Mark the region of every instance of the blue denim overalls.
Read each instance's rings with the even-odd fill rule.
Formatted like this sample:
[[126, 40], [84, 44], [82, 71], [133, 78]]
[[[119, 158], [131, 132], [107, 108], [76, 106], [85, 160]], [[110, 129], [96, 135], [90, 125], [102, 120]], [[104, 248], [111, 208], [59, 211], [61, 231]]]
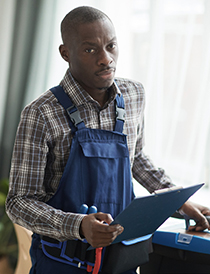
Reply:
[[[66, 212], [70, 212], [79, 213], [81, 205], [85, 203], [89, 207], [96, 206], [99, 212], [110, 213], [114, 219], [134, 198], [131, 176], [129, 153], [127, 145], [126, 136], [122, 133], [125, 113], [123, 96], [117, 95], [115, 100], [116, 114], [116, 121], [114, 131], [86, 128], [84, 123], [81, 119], [78, 110], [73, 104], [68, 96], [63, 90], [61, 86], [50, 89], [57, 98], [59, 102], [66, 110], [70, 119], [69, 122], [73, 136], [70, 153], [66, 166], [56, 193], [48, 202], [49, 205]], [[85, 252], [89, 244], [78, 240], [74, 240], [62, 242], [46, 237], [42, 238], [42, 248], [45, 255], [40, 255], [40, 236], [34, 233], [31, 251], [32, 262], [34, 265], [30, 273], [40, 274], [42, 270], [45, 273], [86, 273], [87, 265], [94, 266], [94, 250]], [[39, 259], [42, 263], [41, 270], [36, 268], [36, 263]], [[56, 262], [59, 267], [59, 272], [56, 268]], [[53, 259], [50, 264], [49, 259]], [[50, 271], [47, 270], [51, 267]]]

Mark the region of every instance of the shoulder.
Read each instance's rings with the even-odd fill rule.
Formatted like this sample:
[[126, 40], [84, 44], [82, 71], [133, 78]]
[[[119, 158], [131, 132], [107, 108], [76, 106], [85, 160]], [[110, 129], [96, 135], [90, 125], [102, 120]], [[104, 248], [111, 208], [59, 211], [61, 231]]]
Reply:
[[39, 97], [35, 99], [31, 102], [25, 106], [24, 110], [34, 109], [35, 110], [42, 110], [44, 108], [53, 104], [57, 101], [55, 97], [51, 91], [49, 90], [40, 95]]
[[59, 136], [61, 127], [63, 131], [64, 130], [69, 131], [68, 119], [64, 109], [58, 102], [56, 98], [52, 92], [49, 90], [42, 94], [36, 99], [27, 105], [23, 110], [21, 114], [20, 127], [33, 130], [37, 134], [45, 134], [44, 138], [46, 138], [51, 141], [53, 137]]
[[26, 125], [26, 127], [33, 127], [37, 126], [39, 128], [44, 128], [50, 129], [54, 127], [54, 123], [56, 120], [61, 122], [64, 123], [63, 119], [65, 119], [64, 110], [58, 102], [56, 98], [50, 90], [48, 90], [40, 95], [40, 96], [24, 107], [24, 108], [21, 114], [21, 118], [20, 120], [22, 125]]
[[143, 98], [144, 96], [144, 88], [142, 84], [140, 82], [128, 79], [122, 78], [116, 78], [115, 81], [117, 85], [122, 93], [124, 96], [124, 94], [130, 96], [139, 96]]
[[35, 99], [30, 103], [25, 106], [22, 112], [22, 116], [29, 115], [33, 115], [31, 114], [38, 116], [47, 115], [51, 112], [52, 112], [54, 108], [57, 104], [57, 100], [53, 94], [50, 90], [48, 90], [40, 95], [39, 97]]
[[120, 89], [121, 90], [129, 90], [144, 91], [144, 87], [143, 86], [140, 82], [124, 78], [118, 78], [120, 77], [116, 78], [115, 77], [115, 81]]
[[139, 82], [128, 79], [120, 78], [116, 78], [115, 81], [123, 96], [126, 105], [134, 108], [135, 107], [137, 108], [135, 109], [140, 109], [144, 108], [145, 100], [145, 94], [143, 85]]

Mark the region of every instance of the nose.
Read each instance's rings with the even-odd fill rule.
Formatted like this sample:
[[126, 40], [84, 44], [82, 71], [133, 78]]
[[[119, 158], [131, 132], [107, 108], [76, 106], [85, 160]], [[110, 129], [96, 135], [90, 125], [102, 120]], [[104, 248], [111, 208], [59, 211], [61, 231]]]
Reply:
[[98, 61], [98, 65], [101, 66], [106, 66], [110, 65], [113, 61], [113, 59], [110, 52], [106, 51], [107, 50], [102, 50], [99, 54]]

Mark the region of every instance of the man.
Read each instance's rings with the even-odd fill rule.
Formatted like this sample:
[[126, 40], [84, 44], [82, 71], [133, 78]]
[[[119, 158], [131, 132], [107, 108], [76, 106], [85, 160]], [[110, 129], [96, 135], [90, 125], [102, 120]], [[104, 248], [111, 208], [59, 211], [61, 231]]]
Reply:
[[[118, 48], [116, 34], [111, 20], [102, 12], [90, 7], [79, 7], [67, 14], [61, 24], [61, 31], [63, 42], [59, 49], [62, 57], [69, 65], [67, 72], [60, 84], [60, 88], [49, 90], [23, 109], [21, 120], [18, 128], [11, 166], [10, 188], [6, 204], [8, 214], [13, 221], [29, 229], [34, 232], [31, 251], [33, 265], [30, 273], [82, 273], [91, 272], [95, 265], [85, 259], [85, 268], [81, 267], [82, 258], [77, 259], [75, 243], [84, 247], [83, 239], [96, 248], [108, 246], [124, 229], [119, 225], [110, 226], [112, 219], [128, 205], [133, 198], [131, 175], [150, 192], [156, 190], [173, 186], [170, 180], [161, 169], [155, 169], [149, 160], [143, 153], [143, 127], [144, 93], [142, 85], [136, 82], [123, 79], [114, 79], [118, 55]], [[186, 214], [197, 221], [194, 230], [210, 228], [204, 216], [210, 214], [209, 208], [187, 202], [181, 208], [182, 213]], [[101, 212], [96, 213], [94, 206]], [[132, 269], [129, 273], [135, 273]]]

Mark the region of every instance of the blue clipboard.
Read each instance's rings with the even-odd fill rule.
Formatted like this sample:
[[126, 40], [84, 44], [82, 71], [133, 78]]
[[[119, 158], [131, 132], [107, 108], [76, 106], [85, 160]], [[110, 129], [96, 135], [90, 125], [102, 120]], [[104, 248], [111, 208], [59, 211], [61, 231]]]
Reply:
[[119, 214], [111, 224], [119, 224], [124, 227], [124, 231], [114, 240], [112, 244], [144, 236], [150, 234], [154, 233], [159, 226], [177, 210], [198, 190], [204, 185], [203, 183], [192, 186], [184, 188], [173, 190], [168, 189], [168, 191], [158, 194], [152, 194], [147, 196], [136, 198]]

